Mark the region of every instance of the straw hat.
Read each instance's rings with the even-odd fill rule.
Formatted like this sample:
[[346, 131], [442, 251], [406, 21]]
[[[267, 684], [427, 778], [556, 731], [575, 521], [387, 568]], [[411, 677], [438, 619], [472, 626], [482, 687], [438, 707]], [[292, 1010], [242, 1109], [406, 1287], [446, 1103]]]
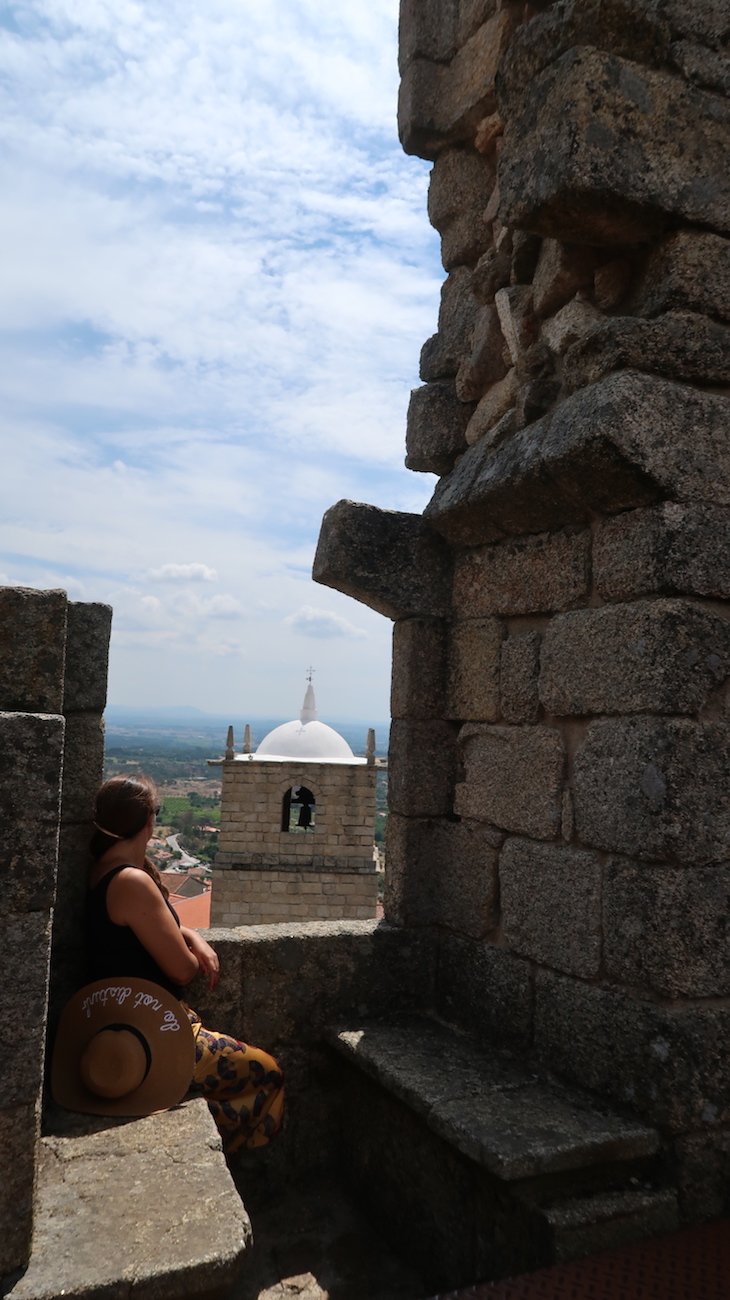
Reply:
[[88, 1114], [128, 1117], [142, 1116], [166, 1109], [180, 1101], [191, 1084], [196, 1050], [193, 1033], [183, 1005], [164, 989], [148, 980], [119, 978], [99, 980], [82, 988], [67, 1004], [61, 1016], [55, 1042], [51, 1071], [51, 1090], [55, 1101], [67, 1109]]

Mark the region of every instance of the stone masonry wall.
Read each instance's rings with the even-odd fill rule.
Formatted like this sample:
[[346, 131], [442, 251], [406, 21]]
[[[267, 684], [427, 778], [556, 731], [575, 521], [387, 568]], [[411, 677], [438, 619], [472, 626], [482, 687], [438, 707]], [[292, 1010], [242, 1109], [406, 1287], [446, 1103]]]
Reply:
[[[214, 925], [248, 925], [287, 920], [361, 919], [375, 916], [377, 885], [373, 855], [376, 771], [374, 766], [308, 762], [302, 764], [243, 759], [224, 762], [222, 770], [221, 825], [212, 892], [212, 916]], [[314, 823], [307, 830], [282, 831], [282, 804], [287, 791], [303, 784], [315, 795]]]
[[4, 907], [0, 930], [3, 965], [0, 995], [3, 1048], [0, 1069], [0, 1130], [6, 1174], [0, 1188], [0, 1277], [24, 1266], [30, 1252], [37, 1145], [39, 1137], [52, 944], [54, 969], [59, 969], [58, 997], [65, 998], [64, 980], [75, 978], [80, 916], [75, 898], [67, 897], [55, 911], [57, 875], [66, 874], [71, 855], [83, 883], [83, 860], [76, 859], [75, 844], [86, 817], [85, 837], [88, 841], [89, 795], [101, 776], [102, 743], [99, 716], [104, 703], [110, 612], [107, 607], [69, 603], [64, 592], [1, 588], [0, 593], [0, 814], [3, 830], [0, 852]]
[[423, 519], [341, 502], [325, 516], [314, 576], [394, 618], [386, 917], [406, 927], [430, 926], [441, 935], [435, 1006], [446, 1018], [535, 1054], [555, 1071], [640, 1112], [662, 1127], [688, 1219], [730, 1209], [730, 1113], [726, 1083], [730, 1052], [730, 705], [730, 454], [726, 433], [730, 298], [727, 13], [708, 0], [688, 6], [669, 0], [578, 0], [515, 5], [496, 0], [402, 0], [400, 125], [403, 147], [433, 161], [428, 214], [441, 235], [445, 278], [437, 333], [425, 344], [406, 426], [407, 465], [440, 477]]
[[360, 872], [338, 872], [282, 870], [248, 870], [242, 871], [233, 870], [216, 873], [213, 894], [214, 924], [226, 927], [294, 921], [357, 919], [371, 919], [375, 917], [377, 901], [377, 876], [372, 869]]

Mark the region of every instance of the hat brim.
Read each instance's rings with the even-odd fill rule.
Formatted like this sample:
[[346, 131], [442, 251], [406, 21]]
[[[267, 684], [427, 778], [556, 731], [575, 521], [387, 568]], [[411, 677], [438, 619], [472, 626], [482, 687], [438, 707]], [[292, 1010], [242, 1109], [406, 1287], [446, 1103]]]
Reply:
[[[150, 981], [119, 977], [97, 981], [84, 987], [68, 1003], [61, 1014], [53, 1052], [51, 1071], [51, 1090], [54, 1100], [64, 1108], [80, 1113], [133, 1118], [168, 1109], [180, 1101], [190, 1087], [195, 1062], [195, 1043], [192, 1029], [182, 1004], [164, 989]], [[140, 1086], [121, 1098], [102, 1098], [90, 1092], [82, 1082], [79, 1068], [84, 1049], [96, 1033], [111, 1026], [129, 1026], [144, 1038], [149, 1050], [149, 1070]]]

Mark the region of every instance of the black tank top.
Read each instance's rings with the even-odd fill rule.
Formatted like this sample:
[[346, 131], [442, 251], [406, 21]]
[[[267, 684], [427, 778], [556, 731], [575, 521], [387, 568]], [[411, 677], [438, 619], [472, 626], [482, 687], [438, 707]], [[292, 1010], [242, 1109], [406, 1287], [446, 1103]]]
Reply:
[[[121, 864], [106, 875], [87, 893], [86, 916], [87, 959], [90, 980], [118, 977], [142, 978], [160, 985], [178, 999], [181, 995], [181, 987], [173, 983], [140, 941], [129, 926], [117, 924], [110, 919], [107, 908], [107, 893], [110, 882], [127, 864]], [[166, 899], [168, 907], [178, 926], [180, 922], [173, 906]]]

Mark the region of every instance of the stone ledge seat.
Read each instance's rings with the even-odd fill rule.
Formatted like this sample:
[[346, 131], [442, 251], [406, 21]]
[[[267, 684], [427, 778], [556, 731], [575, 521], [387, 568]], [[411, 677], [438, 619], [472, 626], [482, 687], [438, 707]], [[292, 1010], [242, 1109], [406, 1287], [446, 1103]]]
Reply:
[[165, 1112], [139, 1119], [123, 1121], [53, 1113], [52, 1133], [42, 1138], [31, 1259], [28, 1267], [8, 1295], [8, 1300], [55, 1300], [59, 1295], [76, 1300], [180, 1300], [224, 1300], [236, 1280], [252, 1236], [250, 1222], [225, 1163], [217, 1131], [204, 1099], [193, 1099]]
[[[430, 1276], [444, 1284], [459, 1285], [490, 1275], [497, 1276], [510, 1266], [509, 1246], [495, 1245], [494, 1232], [483, 1224], [494, 1213], [498, 1220], [495, 1236], [503, 1242], [527, 1234], [533, 1242], [535, 1264], [564, 1260], [677, 1227], [676, 1191], [661, 1185], [660, 1142], [657, 1131], [634, 1119], [624, 1117], [595, 1098], [546, 1076], [540, 1076], [507, 1051], [478, 1044], [461, 1032], [425, 1017], [395, 1017], [348, 1028], [331, 1028], [326, 1037], [340, 1061], [346, 1116], [368, 1109], [369, 1123], [380, 1124], [379, 1142], [383, 1151], [399, 1145], [405, 1166], [414, 1147], [430, 1148], [430, 1157], [419, 1155], [413, 1165], [412, 1192], [423, 1214], [439, 1196], [435, 1181], [454, 1178], [474, 1206], [474, 1222], [464, 1227], [464, 1247], [454, 1264], [454, 1223], [439, 1247], [437, 1215], [430, 1243]], [[386, 1204], [389, 1157], [383, 1159], [376, 1174], [377, 1145], [357, 1135], [363, 1124], [361, 1117], [347, 1154], [355, 1179], [366, 1182], [373, 1172], [372, 1193]], [[481, 1234], [492, 1234], [491, 1244], [474, 1247]]]

